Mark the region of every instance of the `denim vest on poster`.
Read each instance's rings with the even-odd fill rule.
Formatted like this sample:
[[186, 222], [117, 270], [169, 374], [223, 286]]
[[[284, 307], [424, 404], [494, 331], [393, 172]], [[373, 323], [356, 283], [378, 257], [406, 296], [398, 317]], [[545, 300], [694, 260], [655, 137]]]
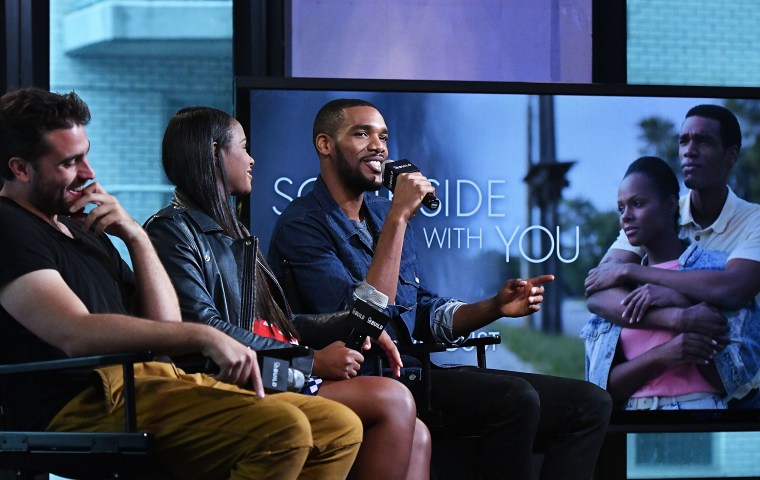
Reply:
[[[744, 308], [732, 311], [720, 311], [728, 320], [730, 344], [715, 356], [715, 364], [727, 394], [726, 400], [743, 398], [752, 388], [757, 387], [757, 375], [760, 368], [760, 309], [754, 300]], [[594, 314], [580, 332], [585, 344], [585, 363], [586, 379], [606, 390], [609, 374], [622, 328]], [[706, 250], [695, 244], [691, 244], [679, 258], [680, 270], [724, 270], [728, 253], [711, 250]]]

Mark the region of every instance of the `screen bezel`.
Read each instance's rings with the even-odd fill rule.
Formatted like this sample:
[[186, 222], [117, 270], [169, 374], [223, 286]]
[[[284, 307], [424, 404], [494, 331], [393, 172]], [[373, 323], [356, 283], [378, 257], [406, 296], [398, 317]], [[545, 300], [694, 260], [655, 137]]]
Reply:
[[[376, 92], [505, 94], [649, 97], [666, 97], [728, 99], [760, 99], [760, 88], [746, 87], [649, 85], [581, 84], [510, 82], [397, 80], [369, 79], [238, 77], [235, 81], [235, 115], [247, 133], [250, 129], [250, 92], [261, 90], [335, 91]], [[611, 430], [631, 432], [749, 431], [760, 428], [760, 409], [746, 410], [730, 410], [633, 411], [614, 411], [611, 421]], [[242, 217], [246, 223], [250, 217], [249, 196], [243, 200]]]

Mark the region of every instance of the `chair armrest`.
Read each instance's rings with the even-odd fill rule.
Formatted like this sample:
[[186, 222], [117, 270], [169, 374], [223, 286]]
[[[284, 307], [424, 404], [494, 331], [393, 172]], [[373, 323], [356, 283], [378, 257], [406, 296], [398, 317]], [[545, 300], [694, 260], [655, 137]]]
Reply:
[[0, 375], [5, 375], [45, 371], [81, 368], [95, 368], [109, 365], [149, 361], [152, 357], [151, 352], [131, 352], [129, 353], [118, 353], [45, 361], [0, 365]]
[[468, 339], [464, 341], [460, 347], [476, 347], [477, 366], [481, 368], [486, 368], [487, 366], [485, 347], [489, 345], [501, 344], [501, 338], [498, 334], [494, 336], [488, 336], [468, 338]]
[[499, 334], [494, 336], [486, 336], [469, 338], [464, 341], [459, 347], [473, 347], [501, 344], [501, 338]]
[[[396, 343], [400, 353], [415, 356], [432, 353], [445, 351], [449, 347], [443, 343], [439, 343], [417, 342], [419, 343], [407, 344]], [[479, 350], [489, 345], [501, 344], [501, 337], [497, 335], [491, 336], [475, 337], [466, 339], [458, 348], [471, 347], [475, 347]]]
[[257, 350], [256, 353], [258, 357], [264, 357], [264, 356], [277, 358], [285, 360], [291, 360], [294, 358], [309, 355], [310, 351], [310, 347], [299, 345], [293, 345], [295, 346], [278, 349], [273, 349]]
[[416, 356], [425, 355], [432, 353], [445, 351], [448, 347], [442, 343], [435, 343], [420, 342], [416, 343], [406, 344], [396, 343], [400, 353], [403, 354], [418, 357]]
[[152, 352], [127, 352], [54, 360], [13, 364], [0, 365], [0, 375], [7, 375], [81, 368], [94, 368], [111, 365], [121, 364], [123, 369], [125, 409], [125, 427], [127, 432], [137, 432], [134, 393], [134, 363], [152, 360]]
[[10, 429], [0, 429], [0, 468], [17, 472], [16, 478], [38, 478], [38, 473], [53, 473], [72, 478], [121, 478], [121, 474], [134, 474], [143, 479], [146, 471], [151, 470], [151, 479], [156, 467], [152, 457], [153, 437], [150, 433], [137, 432], [135, 391], [134, 364], [152, 360], [151, 352], [109, 354], [34, 362], [0, 365], [0, 375], [32, 374], [47, 371], [59, 371], [65, 369], [90, 369], [112, 365], [121, 365], [124, 378], [124, 410], [125, 432], [110, 431], [102, 432], [19, 431]]

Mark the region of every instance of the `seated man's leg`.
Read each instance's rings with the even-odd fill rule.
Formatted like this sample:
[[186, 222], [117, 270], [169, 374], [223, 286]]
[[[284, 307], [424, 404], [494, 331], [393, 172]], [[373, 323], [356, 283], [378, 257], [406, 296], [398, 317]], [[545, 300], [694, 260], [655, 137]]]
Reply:
[[[359, 420], [343, 414], [344, 407], [315, 399], [328, 417], [335, 408], [338, 419], [333, 423], [336, 437], [345, 442], [337, 455], [314, 459], [311, 420], [296, 402], [290, 401], [295, 394], [271, 395], [261, 400], [249, 391], [215, 381], [212, 377], [200, 375], [184, 375], [168, 364], [150, 363], [135, 365], [138, 429], [151, 432], [155, 436], [156, 458], [166, 470], [181, 477], [250, 479], [255, 478], [298, 478], [305, 464], [318, 463], [325, 472], [336, 471], [345, 476], [356, 454], [361, 437]], [[102, 369], [103, 387], [90, 389], [70, 402], [49, 425], [50, 430], [83, 430], [102, 431], [121, 428], [123, 424], [123, 403], [119, 368]]]
[[464, 434], [483, 433], [480, 458], [484, 478], [532, 478], [531, 454], [535, 445], [545, 454], [541, 478], [586, 479], [591, 478], [605, 433], [611, 410], [611, 400], [607, 392], [587, 382], [550, 376], [470, 367], [459, 367], [452, 369], [437, 369], [432, 371], [433, 388], [432, 407], [441, 410], [446, 427]]
[[[277, 393], [268, 395], [260, 402], [278, 402], [297, 407], [306, 418], [311, 429], [312, 447], [298, 478], [304, 480], [344, 480], [353, 465], [362, 441], [362, 422], [351, 409], [336, 402], [322, 398], [296, 393]], [[217, 381], [212, 377], [200, 374], [183, 374], [182, 378], [201, 383], [220, 389], [243, 393], [248, 396], [253, 396], [252, 391], [240, 389], [232, 385]]]
[[[458, 367], [447, 369], [435, 369], [431, 370], [432, 392], [432, 408], [441, 411], [443, 424], [447, 431], [463, 435], [482, 435], [480, 456], [477, 460], [483, 478], [496, 479], [502, 478], [531, 480], [531, 454], [541, 411], [539, 397], [531, 385], [521, 378], [489, 373], [494, 371], [470, 367]], [[433, 428], [434, 447], [433, 456], [436, 457], [436, 433]]]
[[[304, 480], [312, 479], [319, 480], [342, 480], [346, 478], [357, 456], [362, 440], [363, 431], [361, 421], [351, 409], [334, 401], [307, 395], [294, 393], [277, 393], [268, 395], [258, 402], [277, 402], [296, 407], [306, 417], [311, 431], [312, 447], [298, 478]], [[217, 381], [211, 376], [200, 374], [187, 374], [180, 371], [182, 379], [218, 389], [239, 393], [256, 398], [251, 390], [245, 390], [229, 384]]]
[[597, 386], [586, 381], [543, 375], [514, 372], [502, 372], [524, 379], [531, 384], [540, 397], [541, 415], [536, 438], [536, 449], [544, 453], [541, 475], [541, 479], [590, 479], [593, 474], [600, 449], [605, 436], [613, 403], [608, 393]]
[[265, 397], [282, 397], [284, 401], [296, 406], [304, 413], [310, 424], [313, 440], [313, 447], [299, 477], [303, 480], [345, 480], [357, 456], [362, 440], [362, 423], [358, 416], [349, 408], [337, 402], [319, 397], [293, 393], [281, 393]]

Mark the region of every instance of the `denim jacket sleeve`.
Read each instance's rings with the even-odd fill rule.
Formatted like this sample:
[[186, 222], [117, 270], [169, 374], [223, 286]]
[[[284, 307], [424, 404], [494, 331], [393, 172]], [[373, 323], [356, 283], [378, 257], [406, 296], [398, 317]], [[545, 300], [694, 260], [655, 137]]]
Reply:
[[726, 392], [726, 399], [741, 399], [751, 390], [758, 387], [758, 381], [757, 376], [760, 369], [760, 310], [754, 299], [747, 307], [733, 311], [722, 311], [728, 322], [730, 343], [715, 356], [715, 364]]
[[622, 330], [620, 326], [607, 321], [601, 317], [593, 315], [581, 331], [581, 336], [584, 340], [585, 352], [585, 363], [586, 379], [602, 388], [606, 389], [619, 337]]
[[[248, 330], [235, 325], [233, 316], [238, 314], [231, 303], [240, 298], [239, 293], [240, 284], [236, 274], [232, 280], [223, 284], [222, 274], [233, 275], [232, 271], [222, 272], [212, 251], [204, 241], [203, 234], [179, 212], [160, 213], [147, 220], [145, 227], [157, 253], [177, 292], [184, 321], [192, 321], [203, 323], [219, 330], [255, 350], [290, 348], [290, 344], [266, 337], [259, 336]], [[310, 374], [314, 354], [310, 354], [307, 362], [299, 360], [297, 367], [306, 374]], [[236, 288], [239, 292], [230, 292]]]
[[[760, 310], [754, 301], [744, 308], [734, 311], [721, 311], [728, 321], [730, 342], [715, 358], [715, 364], [726, 392], [726, 401], [735, 398], [740, 399], [752, 389], [759, 386], [758, 371], [760, 367]], [[585, 340], [586, 362], [586, 379], [605, 389], [614, 354], [622, 328], [594, 315], [582, 330], [581, 335]], [[727, 256], [724, 252], [705, 250], [693, 243], [680, 257], [681, 269], [685, 270], [706, 269], [724, 269]]]
[[[726, 400], [741, 399], [751, 390], [760, 386], [757, 376], [760, 369], [760, 309], [754, 299], [746, 307], [733, 311], [722, 310], [721, 313], [726, 317], [729, 328], [730, 343], [715, 356], [715, 364], [722, 382], [726, 391]], [[681, 256], [680, 261], [682, 270], [724, 269], [728, 256], [726, 252], [704, 249], [693, 243]]]
[[[270, 264], [280, 280], [285, 277], [283, 261], [287, 260], [299, 293], [304, 311], [329, 312], [346, 309], [353, 304], [354, 292], [365, 278], [373, 257], [373, 247], [365, 242], [329, 195], [323, 192], [320, 198], [313, 192], [293, 201], [278, 221], [274, 231], [269, 253]], [[430, 325], [434, 318], [435, 309], [448, 300], [438, 298], [426, 290], [421, 282], [416, 254], [411, 241], [413, 234], [408, 230], [404, 242], [404, 249], [401, 261], [397, 294], [392, 304], [387, 306], [385, 313], [391, 317], [402, 320], [409, 334], [420, 340], [428, 340], [432, 338]], [[384, 201], [373, 196], [365, 199], [369, 214], [380, 227], [384, 216]], [[325, 188], [318, 182], [315, 191]]]

